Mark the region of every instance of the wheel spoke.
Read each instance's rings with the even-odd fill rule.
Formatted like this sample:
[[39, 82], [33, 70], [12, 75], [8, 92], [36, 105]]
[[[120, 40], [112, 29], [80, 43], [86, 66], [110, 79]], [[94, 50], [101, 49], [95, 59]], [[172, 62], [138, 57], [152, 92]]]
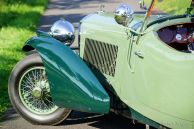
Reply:
[[31, 83], [34, 84], [32, 80], [33, 80], [31, 76], [30, 77], [30, 73], [28, 73], [28, 77]]
[[32, 86], [35, 84], [32, 83], [27, 79], [23, 82], [27, 85], [28, 84]]
[[25, 71], [24, 75], [21, 77], [19, 87], [20, 97], [24, 105], [31, 111], [38, 114], [45, 114], [54, 112], [58, 107], [54, 104], [51, 97], [49, 85], [45, 70], [43, 67], [37, 67], [29, 69], [26, 73]]
[[22, 86], [30, 89], [31, 91], [32, 89], [32, 87], [28, 85], [22, 84], [21, 83]]

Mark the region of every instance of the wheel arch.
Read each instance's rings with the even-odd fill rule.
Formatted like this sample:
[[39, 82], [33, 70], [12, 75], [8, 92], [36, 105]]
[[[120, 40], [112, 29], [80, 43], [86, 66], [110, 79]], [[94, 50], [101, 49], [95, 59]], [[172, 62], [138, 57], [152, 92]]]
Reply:
[[24, 52], [27, 52], [35, 50], [35, 48], [29, 45], [25, 44], [22, 49]]
[[92, 72], [84, 62], [68, 47], [59, 41], [51, 37], [46, 37], [36, 36], [38, 37], [33, 37], [27, 41], [22, 49], [23, 51], [28, 52], [34, 50], [39, 54], [42, 60], [46, 70], [48, 76], [51, 92], [52, 97], [54, 101], [57, 106], [63, 107], [80, 111], [98, 113], [108, 113], [110, 108], [110, 99], [108, 94], [100, 83]]

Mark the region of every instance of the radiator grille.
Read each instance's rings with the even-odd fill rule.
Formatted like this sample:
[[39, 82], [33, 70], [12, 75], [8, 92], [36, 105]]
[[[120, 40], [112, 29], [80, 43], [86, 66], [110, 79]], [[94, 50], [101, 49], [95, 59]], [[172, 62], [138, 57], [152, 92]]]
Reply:
[[116, 63], [118, 48], [118, 46], [110, 44], [95, 40], [86, 38], [85, 43], [84, 54], [83, 58], [85, 62], [90, 66], [88, 67], [94, 67], [100, 71], [101, 72], [111, 76], [114, 76], [115, 72]]

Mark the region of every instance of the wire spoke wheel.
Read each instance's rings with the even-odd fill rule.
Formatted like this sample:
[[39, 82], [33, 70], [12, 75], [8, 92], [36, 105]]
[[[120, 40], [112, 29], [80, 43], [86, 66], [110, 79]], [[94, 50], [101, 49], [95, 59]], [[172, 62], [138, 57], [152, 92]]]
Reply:
[[53, 102], [51, 97], [49, 85], [45, 70], [46, 69], [42, 66], [36, 66], [38, 67], [33, 67], [27, 70], [22, 76], [19, 82], [19, 96], [22, 102], [27, 109], [34, 113], [39, 114], [50, 114], [56, 111], [58, 108]]
[[49, 83], [45, 69], [44, 65], [38, 53], [34, 53], [34, 54], [27, 55], [26, 57], [16, 64], [10, 75], [8, 85], [8, 90], [9, 96], [11, 103], [18, 113], [19, 114], [25, 119], [33, 124], [46, 125], [56, 125], [60, 123], [66, 119], [69, 115], [71, 113], [71, 109], [68, 109], [63, 107], [59, 107], [55, 105], [54, 100], [51, 95]]

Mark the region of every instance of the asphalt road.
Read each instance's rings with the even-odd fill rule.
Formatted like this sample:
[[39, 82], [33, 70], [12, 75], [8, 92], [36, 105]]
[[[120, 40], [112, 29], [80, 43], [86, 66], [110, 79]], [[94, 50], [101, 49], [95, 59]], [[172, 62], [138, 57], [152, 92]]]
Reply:
[[50, 30], [50, 28], [55, 21], [60, 19], [63, 18], [69, 21], [75, 25], [75, 27], [77, 27], [77, 23], [85, 16], [88, 14], [93, 13], [100, 10], [100, 6], [103, 5], [105, 6], [103, 10], [107, 11], [108, 12], [113, 12], [118, 5], [122, 3], [126, 3], [132, 7], [135, 11], [139, 11], [140, 9], [139, 10], [138, 0], [50, 0], [50, 2], [47, 7], [47, 9], [44, 14], [40, 20], [39, 26], [37, 29], [48, 31]]
[[5, 129], [145, 129], [145, 125], [140, 124], [136, 124], [134, 125], [132, 121], [128, 119], [121, 116], [116, 115], [112, 113], [107, 115], [102, 115], [85, 113], [81, 112], [74, 111], [69, 117], [69, 118], [59, 125], [55, 126], [46, 126], [34, 125], [28, 122], [22, 118], [12, 109], [10, 109], [5, 120], [5, 121], [0, 124], [0, 128]]
[[[125, 118], [114, 114], [102, 115], [93, 114], [77, 112], [75, 111], [71, 114], [69, 118], [61, 124], [57, 126], [45, 126], [33, 125], [22, 118], [12, 109], [11, 109], [6, 112], [4, 121], [0, 123], [0, 128], [5, 129], [37, 129], [35, 128], [42, 129], [144, 129], [145, 127], [146, 126], [140, 124], [136, 124], [134, 125], [131, 120]], [[45, 31], [49, 31], [52, 24], [57, 20], [61, 18], [64, 18], [69, 21], [73, 23], [76, 29], [78, 23], [80, 19], [87, 15], [87, 14], [95, 12], [99, 10], [101, 5], [105, 5], [105, 8], [102, 10], [109, 11], [114, 11], [115, 8], [121, 3], [128, 3], [135, 11], [139, 11], [139, 6], [137, 0], [50, 0], [50, 1], [44, 14], [40, 20], [40, 22], [37, 28], [38, 29]]]

